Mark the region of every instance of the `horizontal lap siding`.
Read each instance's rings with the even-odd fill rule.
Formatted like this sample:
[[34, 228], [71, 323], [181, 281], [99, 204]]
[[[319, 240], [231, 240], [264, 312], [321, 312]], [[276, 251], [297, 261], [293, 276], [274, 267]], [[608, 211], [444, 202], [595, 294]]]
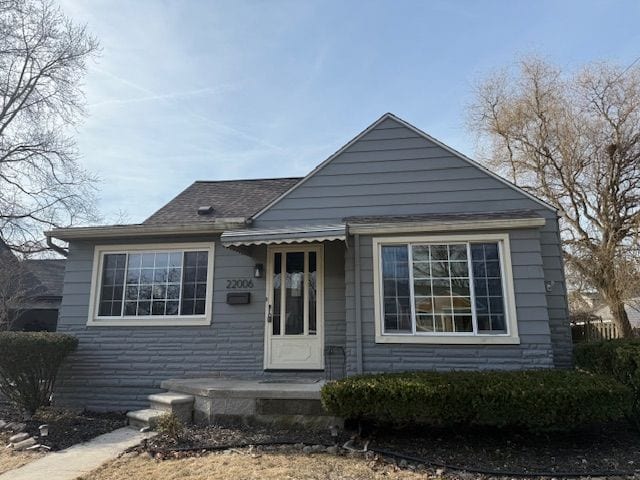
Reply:
[[[549, 321], [546, 307], [542, 259], [539, 244], [539, 233], [534, 229], [510, 232], [510, 239], [514, 260], [514, 287], [521, 345], [493, 345], [482, 346], [375, 344], [372, 236], [360, 236], [360, 243], [363, 349], [363, 368], [365, 372], [382, 372], [404, 370], [452, 370], [547, 368], [553, 365], [553, 359], [549, 333]], [[348, 361], [349, 373], [355, 373], [355, 321], [352, 308], [347, 307], [349, 322], [347, 335], [349, 356]], [[352, 248], [347, 254], [347, 279], [353, 279]], [[353, 289], [349, 288], [347, 292], [347, 305], [354, 304]], [[526, 265], [517, 265], [522, 263], [526, 258]]]
[[[565, 288], [556, 214], [536, 202], [392, 119], [387, 119], [352, 145], [255, 220], [256, 228], [279, 226], [338, 222], [348, 216], [486, 212], [524, 209], [535, 210], [548, 221], [542, 229], [517, 232], [523, 237], [514, 244], [513, 259], [521, 321], [529, 322], [521, 328], [524, 336], [522, 346], [491, 348], [465, 347], [453, 350], [448, 346], [419, 346], [400, 348], [375, 345], [366, 353], [381, 366], [387, 364], [389, 369], [430, 365], [440, 368], [505, 367], [549, 366], [552, 360], [557, 367], [571, 366], [571, 345], [566, 304]], [[353, 248], [348, 248], [345, 262], [348, 364], [351, 372], [355, 370], [355, 321], [353, 291]], [[363, 258], [362, 287], [363, 297], [362, 315], [372, 314], [373, 304], [370, 296], [373, 286], [366, 281], [370, 259]], [[372, 323], [363, 333], [365, 342], [373, 341]], [[466, 352], [464, 357], [454, 361], [447, 351]], [[544, 280], [555, 282], [551, 292], [545, 293]], [[548, 347], [551, 340], [553, 355]]]
[[571, 332], [568, 319], [569, 315], [567, 301], [567, 296], [562, 253], [559, 232], [558, 219], [549, 217], [546, 224], [541, 231], [541, 251], [545, 273], [545, 280], [553, 282], [551, 291], [547, 293], [547, 301], [550, 320], [551, 337], [553, 346], [555, 365], [560, 368], [568, 368], [573, 365]]
[[[161, 381], [173, 377], [231, 375], [249, 377], [263, 376], [311, 376], [315, 378], [323, 374], [302, 372], [294, 373], [263, 372], [265, 279], [253, 278], [253, 271], [255, 263], [265, 263], [266, 247], [256, 248], [251, 257], [226, 249], [216, 242], [212, 326], [160, 327], [87, 327], [87, 322], [93, 252], [93, 245], [72, 242], [68, 259], [58, 331], [75, 335], [80, 339], [79, 349], [65, 364], [56, 393], [56, 402], [101, 410], [123, 410], [147, 405], [146, 395], [159, 390]], [[327, 344], [345, 346], [343, 258], [345, 253], [341, 244], [327, 246], [325, 280], [327, 287], [325, 298], [326, 323], [325, 332]], [[251, 305], [226, 305], [227, 279], [252, 278], [255, 284], [251, 292]]]

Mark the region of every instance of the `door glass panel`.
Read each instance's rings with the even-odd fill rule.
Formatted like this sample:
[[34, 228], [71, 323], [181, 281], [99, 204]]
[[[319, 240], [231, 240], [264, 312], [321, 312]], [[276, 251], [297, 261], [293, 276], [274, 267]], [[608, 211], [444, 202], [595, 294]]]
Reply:
[[281, 304], [281, 281], [282, 253], [275, 253], [274, 258], [273, 297], [271, 308], [272, 308], [272, 331], [273, 335], [280, 335], [281, 313], [280, 314]]
[[304, 252], [290, 252], [286, 254], [286, 284], [285, 303], [286, 307], [285, 320], [285, 335], [297, 335], [304, 334]]
[[316, 270], [316, 252], [309, 252], [308, 265], [309, 273], [308, 271], [309, 285], [308, 292], [309, 296], [308, 301], [308, 314], [309, 322], [308, 333], [311, 335], [316, 335], [317, 331], [316, 310], [316, 283], [317, 279]]

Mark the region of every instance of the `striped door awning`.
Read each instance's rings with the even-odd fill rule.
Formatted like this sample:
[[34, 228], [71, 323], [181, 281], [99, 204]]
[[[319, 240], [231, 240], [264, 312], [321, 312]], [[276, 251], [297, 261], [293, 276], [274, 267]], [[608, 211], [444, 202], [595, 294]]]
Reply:
[[311, 225], [299, 226], [275, 229], [249, 229], [229, 231], [225, 231], [221, 236], [222, 244], [226, 246], [240, 246], [278, 244], [285, 244], [330, 241], [337, 240], [344, 241], [346, 238], [346, 224], [327, 224], [325, 225]]

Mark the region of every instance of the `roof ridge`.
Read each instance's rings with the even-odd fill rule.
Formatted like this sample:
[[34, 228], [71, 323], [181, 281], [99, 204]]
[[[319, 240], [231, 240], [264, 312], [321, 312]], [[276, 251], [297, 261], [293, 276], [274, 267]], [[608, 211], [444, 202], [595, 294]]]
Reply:
[[305, 177], [299, 176], [294, 177], [278, 177], [262, 178], [236, 179], [214, 180], [196, 180], [192, 183], [213, 183], [238, 182], [261, 181], [284, 180], [298, 180]]

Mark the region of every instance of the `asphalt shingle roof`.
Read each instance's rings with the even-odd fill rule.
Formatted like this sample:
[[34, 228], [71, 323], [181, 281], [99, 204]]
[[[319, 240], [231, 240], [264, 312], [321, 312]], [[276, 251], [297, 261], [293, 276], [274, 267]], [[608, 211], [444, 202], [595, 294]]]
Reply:
[[[276, 198], [300, 181], [300, 178], [275, 178], [273, 179], [237, 180], [229, 181], [196, 181], [144, 221], [143, 224], [151, 225], [164, 224], [186, 224], [208, 222], [217, 218], [242, 217], [247, 218], [258, 212]], [[213, 207], [213, 213], [206, 215], [197, 215], [198, 207], [209, 206]]]
[[[37, 283], [34, 284], [34, 289], [37, 289], [39, 296], [43, 296], [62, 297], [63, 286], [65, 267], [65, 259], [29, 259], [25, 261], [29, 270], [35, 278]], [[39, 282], [39, 288], [36, 286]]]
[[24, 287], [31, 297], [35, 298], [42, 297], [62, 297], [65, 266], [65, 259], [33, 259], [19, 260], [0, 238], [0, 268], [9, 268], [25, 266], [26, 270], [22, 281], [24, 281]]

